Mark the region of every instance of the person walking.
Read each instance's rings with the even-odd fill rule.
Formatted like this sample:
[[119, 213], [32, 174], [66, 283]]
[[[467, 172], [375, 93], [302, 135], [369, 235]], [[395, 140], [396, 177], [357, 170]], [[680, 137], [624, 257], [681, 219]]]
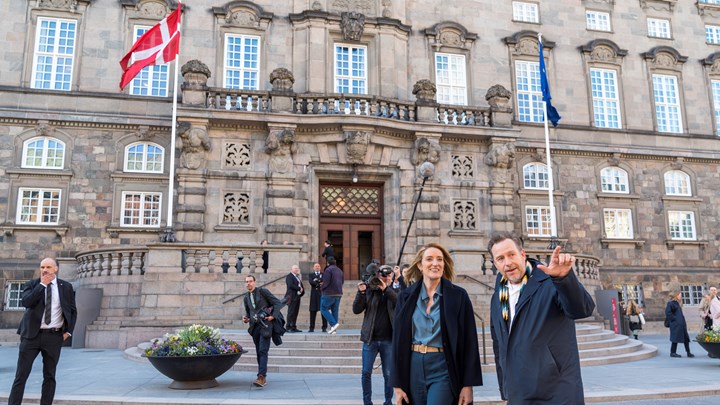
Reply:
[[330, 265], [329, 260], [330, 257], [335, 258], [335, 253], [332, 245], [328, 239], [324, 243], [324, 249], [321, 255], [326, 261], [326, 267]]
[[[313, 265], [313, 272], [308, 275], [309, 282], [311, 289], [309, 308], [310, 313], [309, 322], [309, 332], [314, 332], [315, 328], [317, 314], [320, 309], [320, 304], [322, 280], [321, 266], [318, 262]], [[322, 332], [326, 332], [328, 323], [326, 319], [322, 315], [320, 316], [322, 323]]]
[[293, 265], [290, 272], [286, 277], [286, 289], [285, 298], [288, 306], [287, 317], [287, 324], [286, 326], [287, 332], [292, 333], [303, 332], [298, 329], [296, 324], [300, 306], [301, 299], [304, 295], [305, 291], [301, 276], [301, 272], [299, 266]]
[[670, 357], [678, 358], [682, 357], [681, 355], [676, 353], [678, 343], [683, 343], [688, 357], [690, 358], [695, 357], [691, 352], [689, 345], [690, 339], [687, 330], [687, 325], [682, 311], [681, 298], [681, 294], [678, 290], [671, 294], [665, 310], [666, 319], [669, 325], [670, 331], [671, 350]]
[[267, 384], [267, 372], [268, 354], [273, 333], [273, 322], [276, 318], [281, 317], [280, 310], [281, 305], [279, 300], [268, 290], [264, 288], [257, 288], [255, 276], [249, 274], [245, 279], [245, 283], [248, 291], [243, 300], [245, 310], [245, 314], [242, 319], [244, 323], [249, 323], [248, 332], [252, 337], [255, 347], [258, 366], [257, 378], [253, 383], [254, 386], [263, 387]]
[[641, 316], [644, 310], [637, 304], [635, 300], [629, 300], [626, 310], [626, 314], [629, 320], [629, 327], [633, 335], [635, 340], [637, 340], [639, 333], [642, 329]]
[[335, 334], [340, 325], [339, 322], [339, 307], [342, 296], [342, 292], [344, 280], [344, 276], [342, 270], [336, 264], [335, 257], [331, 256], [327, 258], [328, 265], [323, 272], [320, 303], [321, 301], [321, 314], [327, 321], [330, 326], [328, 334]]
[[711, 309], [710, 307], [712, 298], [709, 292], [704, 294], [699, 307], [700, 316], [702, 320], [703, 324], [704, 330], [711, 330], [713, 326], [713, 319], [711, 315]]

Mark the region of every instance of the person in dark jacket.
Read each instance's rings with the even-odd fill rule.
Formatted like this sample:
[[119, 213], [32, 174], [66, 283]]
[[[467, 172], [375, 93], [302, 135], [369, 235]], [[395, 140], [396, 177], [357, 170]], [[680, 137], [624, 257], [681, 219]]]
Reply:
[[244, 302], [245, 314], [242, 319], [244, 323], [249, 323], [248, 332], [252, 337], [256, 351], [256, 355], [258, 364], [258, 371], [257, 378], [252, 385], [259, 387], [265, 387], [266, 382], [268, 355], [271, 339], [275, 332], [273, 319], [281, 317], [280, 309], [281, 303], [271, 292], [264, 288], [256, 288], [256, 280], [254, 275], [248, 275], [245, 280], [248, 291], [244, 298]]
[[304, 296], [305, 291], [301, 276], [301, 271], [298, 265], [293, 265], [291, 268], [291, 272], [287, 275], [285, 280], [286, 284], [286, 289], [285, 300], [288, 306], [287, 317], [287, 332], [294, 333], [303, 331], [298, 329], [296, 323], [302, 297]]
[[377, 288], [369, 288], [365, 282], [358, 283], [358, 290], [355, 297], [352, 308], [354, 314], [364, 313], [363, 321], [360, 338], [363, 343], [361, 383], [362, 384], [364, 405], [372, 405], [372, 373], [375, 360], [380, 353], [384, 383], [385, 405], [392, 405], [393, 388], [390, 383], [392, 350], [392, 336], [394, 315], [397, 298], [395, 291], [389, 287], [391, 280], [391, 274], [379, 272]]
[[466, 290], [452, 283], [454, 276], [454, 264], [449, 252], [440, 244], [430, 243], [422, 247], [417, 253], [406, 275], [409, 286], [398, 297], [393, 328], [393, 360], [391, 382], [395, 389], [396, 403], [425, 404], [471, 404], [473, 399], [473, 386], [482, 386], [482, 380], [477, 331], [472, 304]]
[[339, 327], [339, 306], [342, 295], [344, 276], [342, 270], [336, 264], [336, 259], [331, 256], [327, 258], [328, 264], [323, 273], [323, 277], [321, 291], [321, 313], [330, 325], [329, 334], [334, 334]]
[[501, 397], [510, 404], [563, 404], [574, 405], [585, 404], [575, 326], [575, 320], [590, 316], [595, 308], [594, 301], [571, 270], [576, 258], [572, 254], [561, 253], [560, 246], [555, 249], [547, 266], [536, 260], [527, 257], [519, 238], [510, 232], [492, 234], [488, 247], [498, 272], [495, 291], [491, 299], [491, 330], [497, 375]]
[[[311, 287], [311, 291], [309, 307], [310, 314], [309, 321], [309, 332], [314, 332], [316, 321], [317, 312], [320, 310], [320, 304], [322, 280], [322, 275], [320, 263], [315, 263], [313, 267], [313, 272], [308, 275], [308, 280]], [[327, 332], [327, 320], [322, 315], [320, 316], [322, 323], [322, 331]]]
[[686, 352], [688, 358], [696, 357], [691, 353], [689, 345], [690, 339], [687, 330], [687, 326], [681, 306], [681, 293], [677, 291], [670, 294], [670, 299], [666, 306], [665, 315], [669, 323], [670, 332], [671, 350], [670, 357], [678, 358], [683, 357], [679, 354], [677, 354], [677, 344], [683, 342]]
[[329, 260], [330, 256], [331, 257], [335, 258], [335, 253], [333, 248], [332, 245], [328, 239], [324, 243], [324, 249], [322, 254], [321, 255], [326, 261], [326, 267], [330, 265]]

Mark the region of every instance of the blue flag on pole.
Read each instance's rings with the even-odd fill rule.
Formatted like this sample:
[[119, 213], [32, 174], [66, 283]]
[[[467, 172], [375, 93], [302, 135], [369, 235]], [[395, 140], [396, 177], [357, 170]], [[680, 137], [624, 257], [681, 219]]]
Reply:
[[551, 122], [554, 127], [557, 127], [558, 122], [561, 118], [555, 107], [551, 103], [552, 96], [551, 98], [544, 58], [542, 40], [538, 37], [539, 47], [539, 65], [541, 85], [542, 98], [546, 105], [546, 111], [547, 119]]

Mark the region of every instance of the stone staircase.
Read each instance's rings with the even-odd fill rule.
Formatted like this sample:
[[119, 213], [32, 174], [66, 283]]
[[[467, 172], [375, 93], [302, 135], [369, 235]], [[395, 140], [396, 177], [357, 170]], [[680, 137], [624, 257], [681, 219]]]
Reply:
[[20, 336], [16, 333], [16, 329], [0, 329], [0, 346], [8, 346], [15, 347], [19, 345], [20, 341]]

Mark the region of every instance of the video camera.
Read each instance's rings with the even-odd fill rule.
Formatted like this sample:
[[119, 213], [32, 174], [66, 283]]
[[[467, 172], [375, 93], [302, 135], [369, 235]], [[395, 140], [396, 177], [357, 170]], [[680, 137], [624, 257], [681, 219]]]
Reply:
[[393, 270], [391, 266], [387, 265], [380, 265], [375, 260], [367, 266], [364, 274], [362, 280], [370, 289], [380, 289], [383, 283], [383, 281], [379, 278], [382, 276], [387, 276], [393, 274]]

